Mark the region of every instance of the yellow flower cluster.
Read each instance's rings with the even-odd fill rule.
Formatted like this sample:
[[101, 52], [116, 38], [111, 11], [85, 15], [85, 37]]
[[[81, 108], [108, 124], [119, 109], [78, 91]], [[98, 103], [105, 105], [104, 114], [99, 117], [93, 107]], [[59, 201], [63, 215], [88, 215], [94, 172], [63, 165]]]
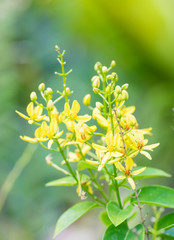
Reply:
[[[96, 63], [95, 68], [97, 75], [92, 78], [92, 85], [94, 93], [101, 97], [101, 102], [97, 102], [95, 107], [90, 106], [91, 95], [87, 93], [82, 102], [92, 110], [91, 115], [78, 115], [80, 111], [80, 105], [77, 100], [73, 101], [71, 107], [68, 97], [71, 93], [70, 89], [66, 85], [66, 78], [67, 74], [57, 74], [63, 76], [63, 81], [64, 91], [58, 92], [61, 95], [53, 101], [52, 96], [53, 90], [50, 88], [45, 89], [45, 85], [41, 83], [38, 88], [45, 103], [44, 105], [37, 102], [37, 96], [34, 91], [30, 96], [31, 100], [26, 109], [28, 116], [16, 111], [21, 117], [27, 120], [29, 124], [35, 124], [37, 127], [33, 137], [21, 136], [22, 140], [33, 143], [39, 142], [45, 148], [52, 150], [61, 151], [63, 158], [63, 163], [68, 165], [72, 162], [77, 162], [84, 161], [89, 164], [98, 166], [98, 171], [102, 171], [107, 172], [107, 166], [113, 164], [120, 173], [115, 179], [118, 180], [126, 179], [134, 190], [135, 186], [132, 176], [139, 174], [146, 169], [144, 167], [134, 172], [133, 167], [137, 165], [133, 159], [140, 153], [151, 160], [151, 156], [148, 151], [152, 151], [159, 143], [148, 145], [148, 140], [144, 137], [150, 134], [152, 128], [144, 129], [140, 129], [136, 119], [133, 114], [135, 110], [135, 106], [126, 107], [125, 104], [129, 97], [127, 92], [128, 84], [121, 86], [117, 85], [118, 78], [117, 74], [113, 72], [109, 75], [109, 71], [115, 66], [115, 61], [112, 61], [109, 69], [100, 63]], [[64, 98], [65, 100], [63, 112], [58, 112], [55, 104]], [[91, 126], [87, 124], [92, 118], [97, 124]], [[97, 143], [93, 135], [100, 136]], [[98, 123], [99, 132], [96, 132]], [[66, 155], [62, 152], [67, 149]], [[52, 148], [54, 142], [56, 147]], [[62, 131], [66, 125], [66, 130]], [[48, 142], [46, 146], [44, 142]], [[61, 64], [63, 67], [63, 60]]]

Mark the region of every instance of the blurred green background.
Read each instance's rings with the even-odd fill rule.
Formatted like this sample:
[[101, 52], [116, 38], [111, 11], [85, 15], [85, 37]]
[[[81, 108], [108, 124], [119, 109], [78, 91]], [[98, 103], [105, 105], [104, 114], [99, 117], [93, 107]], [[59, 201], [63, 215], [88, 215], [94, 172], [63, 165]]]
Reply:
[[[81, 104], [83, 95], [92, 92], [90, 79], [95, 74], [93, 68], [96, 61], [100, 61], [105, 65], [109, 65], [114, 58], [117, 63], [116, 71], [119, 76], [119, 84], [129, 83], [129, 105], [136, 105], [136, 116], [141, 128], [153, 126], [153, 135], [150, 139], [150, 143], [160, 142], [160, 146], [152, 153], [153, 161], [140, 159], [140, 163], [160, 168], [174, 175], [173, 164], [173, 158], [174, 148], [173, 143], [174, 133], [173, 129], [174, 85], [174, 1], [170, 0], [112, 0], [108, 1], [100, 0], [0, 0], [0, 116], [0, 186], [2, 185], [7, 175], [23, 152], [27, 144], [19, 140], [19, 135], [28, 135], [32, 136], [31, 127], [15, 113], [15, 108], [25, 113], [25, 108], [29, 101], [29, 95], [31, 91], [36, 90], [39, 83], [44, 82], [48, 86], [57, 89], [61, 86], [61, 80], [53, 74], [60, 69], [56, 59], [57, 55], [54, 48], [56, 44], [66, 51], [67, 70], [72, 67], [73, 71], [69, 77], [68, 84], [74, 91], [74, 96]], [[55, 188], [46, 188], [44, 184], [59, 177], [55, 170], [46, 165], [45, 156], [49, 153], [39, 147], [27, 166], [17, 180], [8, 198], [0, 215], [0, 239], [5, 240], [51, 240], [55, 224], [58, 217], [67, 207], [78, 201], [75, 189]], [[64, 233], [58, 239], [75, 239], [82, 239], [79, 234], [83, 233], [83, 240], [87, 239], [100, 240], [102, 235], [102, 227], [97, 224], [97, 213], [92, 220], [77, 223], [74, 228], [70, 228], [68, 236]], [[172, 186], [172, 179], [162, 179], [152, 179], [146, 183], [156, 183]], [[64, 107], [60, 104], [57, 108], [61, 110]], [[95, 99], [94, 95], [92, 101], [94, 105]], [[92, 231], [97, 235], [90, 235]], [[85, 106], [81, 112], [86, 111]], [[97, 225], [99, 230], [95, 233]], [[84, 235], [83, 229], [88, 233]]]

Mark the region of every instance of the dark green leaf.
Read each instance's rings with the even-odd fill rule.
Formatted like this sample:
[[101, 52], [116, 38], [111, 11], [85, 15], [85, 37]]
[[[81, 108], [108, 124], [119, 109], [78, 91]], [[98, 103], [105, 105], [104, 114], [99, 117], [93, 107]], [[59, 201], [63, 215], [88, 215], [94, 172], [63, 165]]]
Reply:
[[128, 229], [126, 223], [123, 222], [123, 223], [118, 226], [120, 227], [116, 227], [113, 225], [109, 226], [106, 231], [104, 235], [103, 240], [124, 240], [125, 237], [127, 233]]
[[77, 184], [77, 183], [73, 177], [71, 176], [66, 176], [68, 177], [61, 178], [47, 183], [46, 186], [72, 186]]
[[110, 226], [112, 223], [110, 220], [106, 211], [100, 213], [100, 218], [104, 225], [105, 224], [106, 226]]
[[[140, 203], [145, 204], [152, 205], [161, 206], [169, 208], [174, 208], [174, 189], [168, 187], [162, 186], [146, 186], [142, 188], [141, 187], [141, 191], [138, 197], [139, 197], [139, 199]], [[136, 203], [136, 198], [133, 196], [131, 200], [132, 203]]]
[[79, 203], [70, 208], [61, 215], [57, 222], [55, 231], [54, 236], [55, 237], [62, 231], [78, 219], [87, 212], [93, 208], [98, 206], [97, 204], [92, 202], [87, 201], [83, 201]]
[[84, 161], [80, 161], [78, 164], [78, 170], [81, 171], [85, 169], [89, 169], [88, 168], [97, 170], [98, 168], [98, 166], [90, 164], [90, 163]]
[[113, 225], [117, 226], [126, 220], [129, 216], [130, 215], [133, 208], [133, 207], [134, 206], [130, 205], [125, 209], [120, 209], [115, 202], [111, 201], [113, 202], [109, 202], [106, 207], [108, 215], [110, 219], [113, 224]]
[[174, 212], [173, 212], [171, 213], [170, 213], [161, 217], [158, 223], [157, 227], [158, 229], [162, 229], [166, 230], [172, 227], [174, 227]]
[[[146, 170], [139, 174], [135, 176], [133, 176], [134, 181], [135, 180], [147, 178], [154, 177], [171, 177], [171, 175], [162, 170], [154, 168], [148, 167], [147, 166]], [[138, 170], [139, 169], [143, 167], [135, 167], [134, 170]]]

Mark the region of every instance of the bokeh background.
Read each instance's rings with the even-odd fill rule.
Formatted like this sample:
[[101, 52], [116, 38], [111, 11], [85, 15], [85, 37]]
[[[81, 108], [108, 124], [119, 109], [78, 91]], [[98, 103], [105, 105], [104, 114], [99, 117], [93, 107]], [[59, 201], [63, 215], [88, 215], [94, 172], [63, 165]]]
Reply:
[[[174, 175], [173, 164], [174, 144], [173, 146], [174, 132], [173, 112], [174, 102], [174, 1], [170, 0], [112, 0], [108, 1], [98, 0], [0, 0], [0, 185], [1, 187], [6, 177], [26, 147], [26, 144], [19, 139], [19, 135], [31, 135], [32, 128], [15, 113], [15, 108], [25, 113], [25, 108], [29, 101], [30, 92], [37, 89], [39, 83], [44, 82], [48, 86], [57, 89], [61, 86], [61, 80], [53, 74], [60, 69], [56, 59], [57, 55], [54, 48], [57, 43], [62, 50], [66, 48], [67, 69], [73, 69], [68, 81], [69, 87], [75, 91], [73, 97], [81, 102], [84, 95], [92, 92], [90, 79], [95, 74], [93, 68], [96, 61], [100, 61], [105, 65], [109, 65], [114, 58], [117, 63], [116, 71], [119, 76], [119, 84], [129, 83], [129, 93], [130, 97], [128, 104], [136, 105], [136, 115], [141, 128], [152, 126], [154, 131], [149, 143], [160, 142], [160, 146], [153, 152], [153, 161], [145, 161], [142, 157], [140, 163], [160, 168]], [[21, 173], [14, 185], [0, 214], [0, 239], [5, 240], [51, 240], [57, 217], [67, 208], [78, 200], [74, 189], [68, 188], [46, 188], [44, 184], [59, 177], [58, 172], [46, 165], [45, 156], [49, 153], [39, 147], [28, 164]], [[101, 240], [103, 228], [98, 222], [98, 212], [94, 211], [94, 215], [88, 215], [60, 235], [59, 240], [86, 239]], [[146, 183], [155, 183], [173, 186], [172, 178], [160, 179], [152, 179]], [[94, 105], [95, 99], [94, 95], [92, 101]], [[86, 111], [85, 106], [81, 112]], [[59, 110], [63, 107], [60, 103]]]

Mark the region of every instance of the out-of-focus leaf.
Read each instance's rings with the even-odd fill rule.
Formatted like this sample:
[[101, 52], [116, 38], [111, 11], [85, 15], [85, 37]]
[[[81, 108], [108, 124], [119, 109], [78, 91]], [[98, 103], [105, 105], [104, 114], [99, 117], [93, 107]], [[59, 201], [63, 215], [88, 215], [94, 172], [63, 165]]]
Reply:
[[106, 231], [102, 240], [124, 240], [126, 236], [128, 229], [126, 224], [124, 223], [123, 223], [118, 226], [120, 227], [116, 227], [113, 225], [109, 226], [106, 230]]
[[166, 230], [170, 228], [174, 227], [174, 212], [167, 214], [161, 217], [159, 221], [158, 222], [157, 228], [159, 229], [163, 229]]
[[62, 231], [78, 219], [82, 216], [87, 212], [93, 208], [97, 207], [98, 205], [96, 203], [88, 201], [84, 201], [77, 204], [70, 208], [61, 215], [57, 222], [55, 230], [54, 237], [55, 237]]

